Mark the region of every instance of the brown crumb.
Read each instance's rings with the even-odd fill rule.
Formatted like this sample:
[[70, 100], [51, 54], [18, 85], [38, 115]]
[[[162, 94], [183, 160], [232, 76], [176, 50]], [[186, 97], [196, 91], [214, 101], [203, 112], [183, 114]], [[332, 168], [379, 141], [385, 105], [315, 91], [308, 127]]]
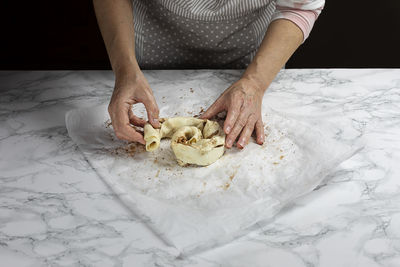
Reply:
[[274, 165], [280, 164], [277, 162], [273, 162]]
[[156, 179], [159, 175], [160, 173], [160, 170], [158, 170], [155, 176]]
[[280, 159], [281, 161], [284, 157], [282, 154], [280, 157]]
[[132, 144], [128, 145], [126, 148], [125, 146], [125, 151], [129, 156], [133, 157], [136, 151], [136, 145]]
[[136, 152], [145, 152], [146, 150], [145, 146], [143, 145], [139, 145], [137, 146], [136, 147]]
[[193, 115], [193, 117], [197, 118], [200, 117], [200, 114], [204, 113], [204, 108], [202, 107], [201, 106], [200, 111], [198, 114]]
[[158, 158], [155, 158], [153, 162], [154, 163], [158, 163]]
[[109, 152], [113, 155], [117, 155], [117, 156], [121, 155], [124, 156], [133, 157], [135, 154], [136, 150], [136, 146], [132, 144], [131, 144], [124, 147], [119, 147], [112, 150]]
[[230, 187], [230, 183], [225, 183], [224, 188], [224, 190], [226, 190]]
[[107, 120], [105, 123], [105, 127], [107, 128], [111, 128], [110, 127], [112, 124], [111, 120]]
[[188, 141], [185, 136], [182, 136], [178, 138], [176, 142], [180, 144], [188, 145]]
[[193, 88], [190, 88], [190, 92], [193, 93], [194, 93], [194, 92]]
[[235, 170], [234, 173], [231, 174], [229, 178], [231, 182], [233, 180], [237, 172], [237, 170]]

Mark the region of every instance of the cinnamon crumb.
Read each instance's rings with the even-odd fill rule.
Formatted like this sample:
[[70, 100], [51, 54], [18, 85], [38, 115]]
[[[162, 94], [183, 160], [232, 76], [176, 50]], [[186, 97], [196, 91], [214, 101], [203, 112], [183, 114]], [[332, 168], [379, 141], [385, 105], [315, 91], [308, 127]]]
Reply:
[[139, 148], [139, 151], [143, 150], [144, 152], [144, 146], [142, 149], [142, 146], [138, 146], [134, 143], [133, 143], [126, 145], [126, 146], [114, 148], [115, 149], [107, 150], [113, 155], [130, 157], [134, 157]]
[[182, 136], [178, 138], [176, 142], [182, 144], [187, 145], [188, 143], [188, 141], [185, 136]]
[[136, 146], [132, 144], [128, 145], [128, 147], [125, 147], [125, 151], [129, 156], [133, 157], [136, 151]]
[[230, 183], [225, 183], [224, 188], [223, 186], [224, 190], [226, 190], [230, 187]]
[[110, 127], [112, 124], [111, 120], [107, 120], [105, 123], [105, 127], [107, 128], [111, 128]]
[[231, 174], [229, 178], [231, 182], [233, 180], [237, 172], [237, 170], [235, 170], [234, 173]]

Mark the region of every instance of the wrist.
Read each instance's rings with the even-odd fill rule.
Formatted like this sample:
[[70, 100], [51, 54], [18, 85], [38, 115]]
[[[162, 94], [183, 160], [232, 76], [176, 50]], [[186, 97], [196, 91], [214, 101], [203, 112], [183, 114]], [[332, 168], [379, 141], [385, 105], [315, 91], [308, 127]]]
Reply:
[[253, 73], [246, 73], [246, 72], [242, 75], [241, 79], [247, 83], [249, 83], [253, 86], [252, 87], [256, 88], [257, 91], [263, 94], [266, 90], [269, 84], [266, 83], [260, 76]]
[[256, 56], [246, 69], [242, 76], [255, 82], [265, 91], [269, 86], [276, 76], [280, 69], [279, 65], [270, 62], [270, 64], [267, 63], [259, 57]]
[[112, 68], [116, 78], [117, 79], [129, 77], [134, 77], [141, 73], [141, 70], [136, 60], [135, 59], [133, 60], [126, 60], [118, 62], [119, 63], [112, 64]]
[[251, 78], [246, 76], [247, 77], [241, 77], [237, 82], [240, 86], [237, 88], [243, 88], [244, 92], [246, 92], [246, 94], [256, 96], [262, 98], [264, 94], [265, 91], [263, 87], [261, 87], [259, 83], [255, 80]]
[[123, 84], [135, 82], [142, 79], [143, 78], [143, 74], [140, 68], [137, 66], [131, 65], [133, 66], [126, 66], [116, 69], [114, 69], [115, 79], [115, 83], [118, 84]]

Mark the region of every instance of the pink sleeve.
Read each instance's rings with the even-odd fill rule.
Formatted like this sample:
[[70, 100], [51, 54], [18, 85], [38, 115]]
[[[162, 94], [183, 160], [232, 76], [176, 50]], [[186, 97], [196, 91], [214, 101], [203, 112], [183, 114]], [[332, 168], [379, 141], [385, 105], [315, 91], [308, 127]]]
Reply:
[[278, 0], [275, 13], [273, 14], [272, 21], [278, 19], [286, 19], [291, 21], [297, 25], [302, 31], [304, 37], [303, 42], [307, 39], [310, 33], [315, 22], [322, 10], [324, 6], [324, 1], [316, 1], [308, 0], [298, 3], [299, 1]]

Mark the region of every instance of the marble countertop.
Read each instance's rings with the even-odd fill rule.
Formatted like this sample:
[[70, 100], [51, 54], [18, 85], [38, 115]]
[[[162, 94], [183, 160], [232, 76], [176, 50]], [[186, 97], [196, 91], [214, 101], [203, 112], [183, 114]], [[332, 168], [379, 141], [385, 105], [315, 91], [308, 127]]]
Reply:
[[[268, 90], [266, 99], [273, 108], [279, 111], [338, 123], [345, 122], [350, 125], [337, 134], [344, 140], [363, 135], [366, 141], [365, 149], [342, 164], [331, 176], [328, 182], [283, 211], [274, 222], [266, 226], [262, 232], [251, 234], [224, 246], [186, 258], [177, 258], [176, 250], [164, 244], [136, 217], [126, 208], [95, 173], [69, 137], [65, 128], [64, 115], [70, 109], [108, 102], [112, 92], [114, 76], [111, 71], [51, 71], [29, 72], [0, 72], [0, 266], [292, 266], [336, 266], [400, 266], [400, 69], [326, 70], [311, 70], [282, 70]], [[178, 77], [185, 77], [200, 85], [203, 79], [227, 79], [233, 81], [240, 76], [240, 71], [185, 70], [181, 71], [148, 71], [144, 73], [157, 95], [157, 86], [168, 86]]]

